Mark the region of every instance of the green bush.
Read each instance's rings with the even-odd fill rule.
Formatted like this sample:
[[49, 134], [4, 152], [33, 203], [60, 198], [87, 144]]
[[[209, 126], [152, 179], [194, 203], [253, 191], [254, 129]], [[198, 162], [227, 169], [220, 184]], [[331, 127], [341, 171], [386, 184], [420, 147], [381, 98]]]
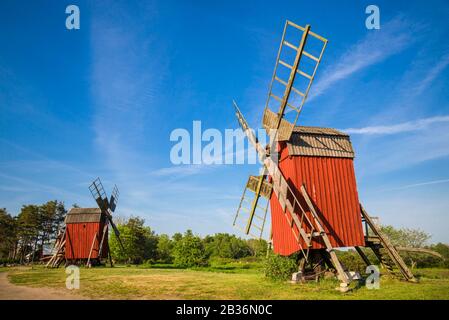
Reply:
[[203, 242], [200, 237], [193, 235], [192, 231], [188, 230], [182, 237], [182, 238], [175, 242], [173, 252], [174, 260], [174, 264], [179, 267], [190, 267], [207, 266], [208, 264], [206, 253]]
[[233, 259], [237, 259], [248, 256], [252, 255], [251, 249], [246, 241], [233, 235], [225, 233], [218, 233], [213, 236], [206, 236], [203, 241], [206, 251], [207, 256], [212, 257], [226, 258]]
[[158, 262], [161, 263], [165, 264], [172, 263], [173, 261], [173, 257], [172, 253], [174, 245], [174, 241], [172, 241], [168, 235], [164, 234], [163, 234], [159, 236], [157, 247], [157, 254]]
[[288, 257], [280, 256], [281, 255], [272, 254], [266, 259], [264, 267], [265, 276], [273, 280], [287, 280], [291, 278], [291, 274], [298, 271], [298, 266], [296, 261], [296, 257], [292, 256]]
[[152, 231], [150, 227], [144, 225], [144, 220], [136, 217], [131, 217], [123, 224], [117, 224], [117, 227], [120, 232], [120, 236], [124, 249], [124, 251], [120, 245], [115, 233], [111, 233], [109, 244], [112, 257], [118, 262], [125, 262], [135, 264], [140, 264], [147, 260], [151, 259], [154, 260], [157, 256], [157, 249], [158, 239], [154, 231]]
[[227, 258], [215, 257], [217, 256], [213, 256], [209, 258], [209, 264], [214, 267], [219, 266], [221, 266], [229, 264], [235, 261], [235, 259]]
[[[366, 265], [359, 255], [356, 251], [351, 249], [352, 250], [344, 251], [337, 251], [337, 255], [340, 262], [350, 271], [356, 271], [362, 274], [364, 274], [366, 269]], [[371, 256], [368, 252], [368, 250], [364, 250], [365, 253], [368, 257], [372, 263], [377, 263], [377, 259]]]

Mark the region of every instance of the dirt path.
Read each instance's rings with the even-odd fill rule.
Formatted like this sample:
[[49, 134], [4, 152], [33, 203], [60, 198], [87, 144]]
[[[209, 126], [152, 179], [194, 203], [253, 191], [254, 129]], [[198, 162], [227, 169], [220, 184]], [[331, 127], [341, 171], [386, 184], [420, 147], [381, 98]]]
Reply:
[[85, 298], [70, 292], [60, 290], [45, 288], [34, 288], [23, 286], [18, 286], [10, 283], [7, 277], [7, 272], [0, 272], [0, 300], [82, 300], [87, 298]]

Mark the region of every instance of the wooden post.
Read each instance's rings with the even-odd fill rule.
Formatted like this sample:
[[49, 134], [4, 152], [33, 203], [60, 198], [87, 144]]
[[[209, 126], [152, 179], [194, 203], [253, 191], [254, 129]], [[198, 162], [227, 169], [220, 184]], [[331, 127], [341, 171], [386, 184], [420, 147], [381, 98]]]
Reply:
[[103, 229], [103, 232], [101, 241], [99, 247], [99, 251], [98, 256], [99, 254], [99, 260], [101, 260], [102, 256], [101, 258], [102, 253], [104, 238], [105, 238], [105, 234], [107, 233], [108, 224], [106, 223]]
[[93, 238], [89, 254], [88, 259], [86, 265], [86, 267], [90, 267], [90, 261], [92, 253], [94, 247], [95, 241], [97, 238], [98, 232], [96, 232]]
[[108, 255], [110, 263], [111, 269], [113, 266], [112, 258], [109, 245], [109, 242], [107, 248], [108, 246]]

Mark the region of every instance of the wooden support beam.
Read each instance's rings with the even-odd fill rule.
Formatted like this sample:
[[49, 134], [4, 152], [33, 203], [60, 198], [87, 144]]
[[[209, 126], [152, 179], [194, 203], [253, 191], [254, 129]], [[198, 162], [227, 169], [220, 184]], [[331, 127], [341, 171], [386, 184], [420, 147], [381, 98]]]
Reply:
[[94, 236], [92, 242], [89, 254], [88, 259], [86, 263], [86, 267], [90, 267], [90, 262], [94, 245], [98, 235], [98, 231], [97, 231]]
[[400, 251], [410, 252], [426, 254], [432, 255], [443, 260], [445, 260], [443, 256], [439, 253], [435, 251], [429, 249], [423, 248], [405, 247], [396, 247], [397, 250]]
[[107, 232], [108, 225], [106, 222], [105, 225], [103, 229], [103, 232], [101, 242], [100, 241], [98, 256], [99, 260], [101, 260], [102, 256], [103, 243], [105, 238], [105, 236]]
[[356, 246], [355, 249], [361, 257], [363, 261], [364, 261], [367, 266], [371, 265], [371, 263], [366, 255], [359, 246]]

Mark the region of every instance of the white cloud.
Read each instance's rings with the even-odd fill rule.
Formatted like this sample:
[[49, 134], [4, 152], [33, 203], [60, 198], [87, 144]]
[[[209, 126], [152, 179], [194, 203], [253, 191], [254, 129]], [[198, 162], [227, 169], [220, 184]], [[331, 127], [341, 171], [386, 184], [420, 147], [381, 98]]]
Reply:
[[381, 30], [367, 33], [366, 37], [348, 49], [336, 62], [332, 64], [325, 70], [320, 78], [312, 87], [309, 98], [309, 101], [323, 94], [326, 90], [336, 83], [349, 77], [355, 73], [382, 61], [391, 56], [402, 51], [412, 43], [414, 31], [409, 22], [405, 21], [401, 18], [396, 18], [383, 25]]
[[426, 129], [431, 125], [439, 123], [449, 122], [449, 116], [435, 116], [437, 117], [432, 117], [411, 121], [401, 123], [387, 126], [369, 126], [361, 128], [352, 128], [343, 129], [341, 130], [349, 134], [379, 135], [397, 134], [400, 133], [415, 131]]
[[384, 191], [388, 191], [401, 190], [406, 189], [419, 187], [431, 185], [440, 184], [449, 183], [449, 179], [439, 179], [441, 180], [437, 180], [422, 182], [420, 183], [410, 184], [394, 188], [387, 189]]
[[[359, 169], [359, 173], [371, 175], [377, 175], [381, 173], [392, 172], [396, 170], [402, 170], [427, 161], [444, 158], [449, 156], [449, 121], [445, 121], [425, 126], [419, 130], [409, 131], [403, 135], [399, 135], [390, 134], [387, 139], [382, 135], [367, 135], [353, 136], [353, 141], [356, 152], [357, 158], [356, 164]], [[405, 125], [404, 128], [409, 129]]]
[[186, 176], [195, 175], [200, 173], [207, 169], [208, 168], [213, 166], [211, 165], [177, 165], [175, 166], [167, 167], [158, 169], [151, 172], [152, 175], [157, 176]]
[[449, 54], [446, 54], [440, 59], [438, 63], [433, 66], [429, 71], [422, 81], [419, 82], [414, 91], [414, 95], [415, 93], [417, 95], [421, 93], [430, 86], [430, 85], [439, 75], [449, 64]]

